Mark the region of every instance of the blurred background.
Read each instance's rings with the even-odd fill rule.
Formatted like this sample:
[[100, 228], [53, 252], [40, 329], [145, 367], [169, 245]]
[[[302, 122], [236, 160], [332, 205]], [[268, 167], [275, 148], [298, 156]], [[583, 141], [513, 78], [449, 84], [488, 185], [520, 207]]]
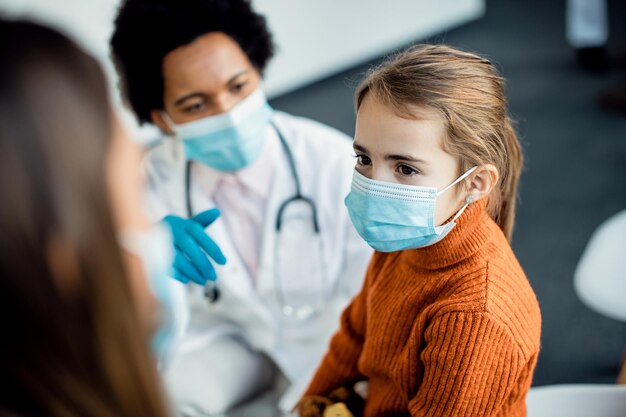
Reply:
[[[626, 209], [626, 119], [623, 100], [626, 76], [626, 1], [607, 1], [608, 42], [584, 50], [569, 43], [566, 34], [566, 0], [388, 0], [384, 2], [369, 0], [254, 0], [255, 8], [266, 14], [278, 48], [277, 56], [268, 69], [266, 83], [273, 107], [321, 121], [352, 135], [355, 119], [351, 94], [365, 72], [385, 55], [415, 42], [446, 43], [482, 54], [496, 62], [507, 80], [510, 109], [524, 144], [526, 159], [513, 247], [538, 296], [543, 315], [542, 349], [533, 385], [569, 383], [613, 383], [617, 377], [626, 345], [626, 323], [601, 316], [584, 305], [574, 291], [573, 279], [576, 266], [594, 230], [611, 215]], [[98, 57], [107, 69], [116, 103], [121, 107], [112, 66], [108, 59], [108, 41], [117, 0], [0, 0], [0, 13], [40, 20], [66, 32]], [[150, 130], [135, 130], [136, 135], [151, 135]]]

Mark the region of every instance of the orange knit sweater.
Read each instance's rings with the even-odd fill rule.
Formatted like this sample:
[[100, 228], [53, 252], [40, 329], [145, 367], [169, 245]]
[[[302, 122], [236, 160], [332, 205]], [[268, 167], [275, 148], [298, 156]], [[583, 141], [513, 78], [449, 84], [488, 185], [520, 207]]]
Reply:
[[323, 395], [338, 387], [362, 380], [370, 381], [365, 411], [365, 417], [400, 416], [501, 416], [514, 417], [526, 415], [525, 396], [530, 386], [539, 351], [541, 320], [537, 299], [501, 230], [487, 214], [484, 200], [471, 205], [457, 221], [456, 227], [440, 242], [427, 248], [389, 253], [375, 253], [370, 264], [362, 290], [342, 314], [340, 330], [334, 335], [329, 348], [305, 395]]

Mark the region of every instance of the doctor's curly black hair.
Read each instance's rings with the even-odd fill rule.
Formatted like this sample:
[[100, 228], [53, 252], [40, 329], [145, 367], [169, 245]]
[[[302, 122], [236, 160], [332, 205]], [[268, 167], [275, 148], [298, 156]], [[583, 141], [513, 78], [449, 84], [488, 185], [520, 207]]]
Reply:
[[197, 38], [209, 32], [222, 32], [233, 38], [247, 55], [252, 64], [262, 73], [274, 52], [274, 45], [264, 17], [254, 12], [249, 0], [125, 0], [120, 7], [115, 23], [114, 32], [110, 41], [112, 55], [119, 75], [121, 88], [141, 123], [151, 122], [150, 111], [163, 108], [163, 88], [162, 63], [164, 56], [178, 47], [189, 44]]

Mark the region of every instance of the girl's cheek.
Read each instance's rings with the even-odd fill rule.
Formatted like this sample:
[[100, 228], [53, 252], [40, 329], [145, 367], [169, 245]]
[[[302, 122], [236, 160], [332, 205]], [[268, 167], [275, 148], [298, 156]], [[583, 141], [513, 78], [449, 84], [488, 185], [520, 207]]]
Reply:
[[447, 220], [453, 216], [457, 212], [455, 193], [450, 190], [449, 191], [441, 195], [437, 198], [437, 202], [435, 206], [435, 223], [437, 227], [447, 222]]

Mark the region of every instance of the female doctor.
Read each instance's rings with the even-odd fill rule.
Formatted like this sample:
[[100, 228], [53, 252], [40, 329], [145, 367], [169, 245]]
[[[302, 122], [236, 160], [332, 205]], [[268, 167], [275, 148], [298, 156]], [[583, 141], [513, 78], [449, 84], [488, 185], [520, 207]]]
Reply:
[[354, 163], [348, 137], [333, 129], [315, 122], [272, 110], [263, 94], [262, 73], [274, 50], [264, 18], [255, 13], [247, 0], [126, 0], [119, 10], [111, 45], [128, 101], [141, 122], [155, 124], [166, 135], [147, 156], [146, 167], [151, 190], [150, 197], [155, 216], [172, 226], [177, 253], [173, 275], [184, 284], [189, 315], [188, 328], [164, 376], [176, 403], [186, 414], [222, 412], [271, 384], [274, 364], [290, 384], [281, 405], [292, 408], [325, 350], [342, 309], [359, 288], [370, 253], [353, 229], [342, 201], [349, 190]]

